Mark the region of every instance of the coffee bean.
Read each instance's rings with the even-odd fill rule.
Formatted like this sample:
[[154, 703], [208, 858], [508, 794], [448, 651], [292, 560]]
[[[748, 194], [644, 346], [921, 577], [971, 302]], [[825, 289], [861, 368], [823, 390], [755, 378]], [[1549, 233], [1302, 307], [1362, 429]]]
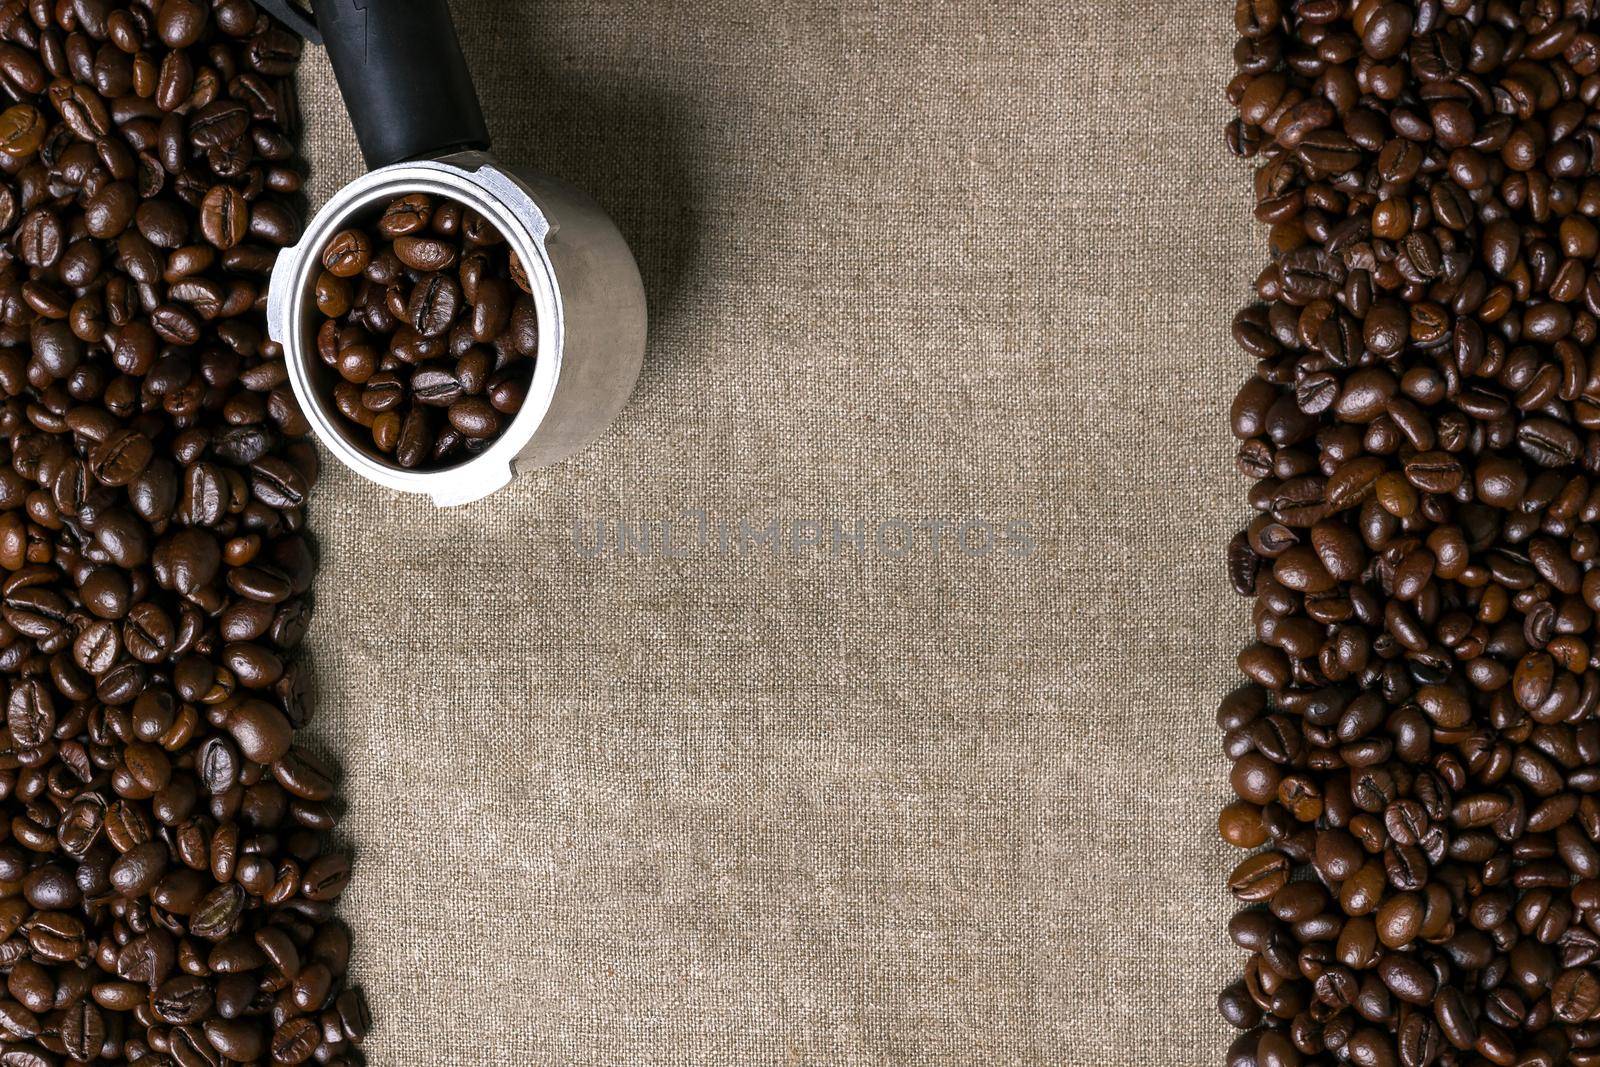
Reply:
[[246, 758], [260, 764], [272, 764], [283, 758], [290, 748], [292, 736], [291, 727], [281, 711], [265, 701], [257, 699], [247, 699], [229, 712], [224, 724]]
[[100, 1055], [105, 1046], [108, 1033], [104, 1012], [89, 1000], [80, 999], [65, 1008], [59, 1024], [59, 1035], [64, 1048], [70, 1058], [79, 1062], [89, 1062]]
[[274, 456], [266, 456], [252, 464], [250, 470], [250, 484], [253, 495], [271, 508], [286, 509], [299, 507], [304, 504], [308, 489], [305, 479], [296, 466], [281, 458]]
[[450, 245], [438, 239], [411, 236], [405, 236], [395, 240], [393, 247], [394, 252], [404, 265], [419, 272], [432, 273], [442, 271], [453, 265], [456, 259], [456, 250]]
[[413, 468], [419, 466], [428, 456], [432, 441], [431, 433], [425, 412], [420, 409], [412, 409], [402, 420], [395, 453], [397, 462], [404, 468]]
[[442, 337], [450, 330], [460, 312], [462, 303], [458, 283], [447, 274], [430, 273], [417, 282], [404, 308], [404, 320], [423, 337], [431, 338]]
[[260, 1059], [266, 1048], [266, 1039], [260, 1023], [228, 1018], [211, 1018], [204, 1022], [204, 1032], [207, 1040], [216, 1051], [234, 1061], [250, 1062]]
[[441, 366], [421, 365], [413, 372], [410, 381], [411, 393], [419, 403], [447, 407], [462, 396], [462, 387], [452, 370]]
[[450, 406], [446, 414], [451, 425], [469, 438], [492, 438], [500, 431], [500, 416], [487, 401], [474, 397], [464, 397]]
[[114, 238], [123, 233], [133, 221], [138, 202], [138, 194], [130, 183], [115, 181], [90, 198], [84, 205], [84, 221], [89, 234], [93, 237], [104, 240]]
[[402, 196], [390, 202], [385, 208], [377, 225], [378, 235], [391, 241], [397, 238], [423, 230], [432, 218], [433, 208], [431, 199], [424, 193], [410, 193]]
[[186, 595], [196, 592], [213, 580], [221, 569], [221, 553], [215, 537], [201, 530], [192, 529], [180, 531], [163, 540], [157, 547], [152, 558], [157, 580], [164, 586]]
[[1462, 482], [1464, 473], [1460, 462], [1448, 453], [1432, 451], [1419, 453], [1406, 462], [1404, 470], [1407, 480], [1418, 489], [1427, 492], [1441, 494], [1452, 493]]
[[243, 241], [248, 231], [249, 219], [249, 207], [241, 193], [229, 185], [219, 184], [212, 187], [205, 196], [201, 206], [200, 224], [202, 232], [209, 243], [221, 249], [232, 249]]
[[1574, 463], [1582, 451], [1582, 444], [1572, 429], [1554, 420], [1546, 418], [1535, 418], [1522, 423], [1517, 429], [1517, 441], [1519, 449], [1537, 465], [1545, 467], [1562, 467]]
[[1400, 1000], [1414, 1004], [1431, 1005], [1436, 988], [1436, 979], [1432, 971], [1413, 956], [1399, 953], [1388, 953], [1378, 963], [1378, 973], [1385, 986]]
[[528, 391], [528, 383], [520, 374], [507, 377], [498, 378], [489, 384], [488, 398], [495, 411], [507, 416], [514, 416], [521, 410], [526, 399]]
[[312, 900], [335, 900], [342, 893], [349, 880], [350, 872], [348, 860], [338, 854], [326, 854], [313, 861], [305, 870], [301, 887], [301, 894]]
[[189, 120], [189, 139], [196, 148], [208, 149], [226, 146], [242, 137], [249, 127], [250, 116], [247, 107], [239, 101], [230, 99], [218, 99], [200, 109]]
[[[1600, 407], [1592, 399], [1587, 352], [1600, 337], [1588, 266], [1600, 251], [1596, 145], [1576, 134], [1590, 108], [1600, 48], [1588, 8], [1491, 17], [1469, 4], [1240, 2], [1230, 148], [1257, 161], [1257, 216], [1272, 226], [1273, 263], [1257, 277], [1257, 304], [1234, 317], [1233, 336], [1254, 368], [1228, 415], [1255, 517], [1227, 543], [1229, 579], [1254, 601], [1252, 640], [1236, 661], [1252, 685], [1218, 710], [1237, 795], [1217, 824], [1225, 842], [1262, 851], [1234, 868], [1229, 889], [1250, 905], [1229, 928], [1251, 962], [1218, 1000], [1225, 1019], [1245, 1030], [1230, 1063], [1586, 1063], [1600, 1006], [1600, 809], [1590, 792], [1600, 788], [1600, 678], [1590, 641], [1600, 593], [1592, 479], [1600, 464]], [[475, 265], [469, 303], [483, 290]]]
[[321, 801], [331, 799], [334, 794], [334, 780], [331, 771], [311, 754], [298, 747], [294, 747], [272, 766], [274, 777], [289, 792], [306, 800]]
[[1332, 374], [1325, 372], [1315, 372], [1300, 380], [1296, 388], [1296, 400], [1301, 410], [1309, 414], [1319, 414], [1332, 407], [1339, 393], [1339, 382]]
[[[1361, 504], [1371, 495], [1378, 479], [1386, 470], [1386, 463], [1380, 458], [1373, 455], [1353, 458], [1339, 466], [1327, 481], [1321, 495], [1333, 510], [1341, 510]], [[1305, 495], [1308, 503], [1314, 500], [1308, 491]]]
[[1252, 902], [1264, 901], [1288, 883], [1289, 864], [1287, 858], [1280, 853], [1269, 851], [1253, 856], [1237, 865], [1229, 880], [1229, 886], [1235, 897], [1243, 901]]
[[325, 270], [318, 277], [315, 284], [315, 303], [320, 313], [332, 319], [336, 319], [345, 315], [351, 308], [351, 288], [348, 281]]
[[283, 1023], [274, 1033], [271, 1045], [271, 1053], [273, 1062], [290, 1065], [303, 1063], [311, 1058], [321, 1039], [315, 1023], [305, 1016], [300, 1016]]
[[358, 1044], [363, 1041], [371, 1026], [371, 1018], [365, 995], [359, 987], [353, 987], [344, 991], [337, 999], [336, 1008], [342, 1029], [348, 1039]]
[[350, 278], [360, 275], [372, 260], [373, 246], [370, 237], [362, 230], [348, 229], [335, 234], [322, 254], [322, 262], [328, 272], [340, 278]]
[[111, 868], [110, 877], [113, 888], [123, 897], [134, 897], [148, 894], [165, 871], [168, 861], [168, 853], [165, 845], [155, 841], [147, 841], [135, 846], [118, 858]]
[[[335, 409], [370, 438], [374, 452], [405, 468], [451, 466], [479, 453], [497, 438], [525, 401], [538, 346], [537, 318], [531, 301], [517, 294], [509, 247], [480, 216], [421, 194], [409, 194], [388, 204], [371, 232], [358, 228], [339, 231], [320, 252], [324, 270], [316, 285], [316, 300], [324, 321], [318, 333], [320, 356], [339, 372], [330, 392]], [[430, 419], [422, 408], [441, 407], [441, 415]]]
[[516, 299], [512, 311], [509, 328], [512, 349], [519, 355], [531, 357], [536, 354], [539, 342], [539, 332], [537, 314], [532, 300], [524, 296]]
[[[12, 265], [0, 283], [0, 331], [11, 330], [0, 378], [15, 417], [0, 426], [7, 461], [0, 475], [0, 617], [5, 628], [4, 738], [13, 762], [0, 776], [9, 834], [0, 851], [0, 972], [1, 1063], [39, 1067], [60, 1061], [213, 1063], [262, 1059], [290, 1013], [316, 1021], [305, 1057], [345, 1063], [366, 1022], [364, 1004], [345, 996], [348, 938], [327, 919], [350, 869], [318, 836], [336, 825], [331, 773], [291, 742], [311, 713], [291, 651], [304, 634], [314, 561], [299, 534], [316, 470], [302, 439], [309, 429], [289, 398], [281, 350], [265, 338], [260, 309], [276, 249], [299, 235], [292, 95], [281, 92], [301, 46], [247, 0], [166, 0], [133, 8], [89, 0], [29, 6], [0, 33], [0, 76], [11, 99], [0, 115], [0, 226]], [[278, 959], [314, 958], [316, 970], [270, 978], [261, 932], [281, 933]], [[445, 241], [428, 203], [417, 238]], [[208, 943], [246, 946], [208, 967]], [[390, 283], [416, 286], [393, 253]], [[370, 262], [357, 252], [345, 277], [359, 278]], [[331, 938], [344, 948], [323, 960], [314, 948]], [[348, 313], [334, 285], [326, 309]]]
[[1375, 919], [1378, 936], [1385, 945], [1393, 949], [1402, 949], [1411, 944], [1420, 933], [1425, 917], [1425, 901], [1416, 893], [1401, 893], [1386, 899], [1377, 912]]
[[147, 467], [154, 455], [153, 443], [143, 434], [125, 429], [116, 429], [109, 434], [89, 454], [89, 468], [96, 480], [109, 486], [127, 486]]
[[47, 269], [56, 265], [64, 250], [66, 235], [60, 218], [51, 210], [41, 207], [29, 210], [20, 223], [14, 241], [18, 257], [31, 268]]
[[199, 903], [190, 917], [189, 930], [194, 936], [210, 940], [220, 940], [236, 931], [246, 906], [246, 889], [235, 883], [217, 885]]
[[164, 982], [154, 991], [150, 1002], [152, 1014], [163, 1022], [174, 1025], [186, 1025], [201, 1021], [210, 1015], [213, 1005], [213, 995], [210, 985], [194, 975], [178, 975]]

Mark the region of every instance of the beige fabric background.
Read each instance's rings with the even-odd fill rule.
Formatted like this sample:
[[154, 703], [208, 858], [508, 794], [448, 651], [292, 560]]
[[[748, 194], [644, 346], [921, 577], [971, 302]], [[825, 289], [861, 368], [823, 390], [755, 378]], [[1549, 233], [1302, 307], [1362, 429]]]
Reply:
[[[1244, 509], [1224, 415], [1245, 366], [1226, 333], [1265, 247], [1248, 213], [1246, 171], [1220, 145], [1232, 26], [1230, 2], [1011, 3], [473, 0], [457, 10], [502, 153], [577, 181], [609, 207], [638, 250], [655, 318], [647, 367], [632, 406], [598, 447], [483, 504], [446, 513], [329, 470], [314, 513], [325, 557], [311, 649], [321, 694], [319, 740], [343, 762], [357, 874], [344, 906], [379, 1026], [369, 1048], [377, 1065], [1219, 1065], [1226, 1040], [1213, 995], [1238, 962], [1224, 937], [1226, 855], [1209, 835], [1226, 782], [1211, 717], [1245, 632], [1245, 609], [1225, 588], [1221, 551]], [[671, 518], [692, 508], [732, 523], [831, 517], [1026, 520], [1041, 542], [1035, 557], [784, 558], [586, 559], [573, 547], [573, 520]], [[312, 55], [303, 90], [319, 199], [357, 172], [357, 156], [320, 53]]]

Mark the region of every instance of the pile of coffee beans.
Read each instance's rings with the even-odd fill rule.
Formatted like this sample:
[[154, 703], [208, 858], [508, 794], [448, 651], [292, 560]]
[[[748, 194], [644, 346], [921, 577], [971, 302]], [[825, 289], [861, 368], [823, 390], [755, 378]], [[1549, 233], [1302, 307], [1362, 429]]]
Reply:
[[246, 0], [9, 0], [0, 4], [0, 474], [0, 807], [0, 1062], [9, 1067], [91, 1064], [356, 1063], [369, 1018], [361, 994], [344, 986], [351, 939], [332, 911], [351, 874], [347, 859], [324, 842], [337, 817], [333, 771], [294, 740], [311, 715], [294, 652], [306, 629], [315, 558], [304, 531], [307, 496], [319, 468], [278, 348], [263, 336], [267, 272], [301, 226], [293, 76], [302, 45]]
[[1222, 1015], [1242, 1031], [1228, 1053], [1232, 1067], [1348, 1062], [1366, 1067], [1488, 1064], [1522, 1067], [1600, 1064], [1600, 390], [1600, 8], [1590, 0], [1239, 0], [1229, 147], [1255, 160], [1256, 218], [1270, 225], [1271, 258], [1232, 333], [1255, 364], [1230, 413], [1254, 516], [1228, 550], [1232, 582], [1254, 601], [1255, 640], [1237, 659], [1249, 682], [1219, 708], [1237, 799], [1221, 812], [1221, 836], [1249, 854], [1228, 883], [1244, 908], [1229, 925], [1232, 939], [1249, 954], [1242, 978], [1221, 992]]
[[538, 344], [538, 322], [526, 274], [503, 236], [478, 213], [455, 202], [414, 192], [391, 201], [370, 228], [343, 229], [321, 251], [323, 270], [316, 281], [315, 300], [323, 319], [317, 335], [318, 356], [338, 374], [331, 384], [333, 403], [354, 437], [404, 468], [436, 469], [460, 463], [490, 446], [525, 402]]

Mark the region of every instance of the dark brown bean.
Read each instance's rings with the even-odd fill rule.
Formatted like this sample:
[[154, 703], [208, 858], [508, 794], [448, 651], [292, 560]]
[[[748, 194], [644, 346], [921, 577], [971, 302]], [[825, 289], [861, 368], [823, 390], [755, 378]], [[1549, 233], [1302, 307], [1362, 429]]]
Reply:
[[[1254, 598], [1252, 639], [1236, 659], [1256, 698], [1226, 700], [1218, 715], [1236, 796], [1217, 824], [1225, 842], [1264, 850], [1235, 867], [1229, 888], [1248, 905], [1229, 929], [1250, 960], [1218, 1000], [1227, 1021], [1248, 1030], [1228, 1054], [1235, 1067], [1330, 1062], [1376, 1065], [1600, 1063], [1600, 935], [1600, 673], [1592, 632], [1600, 601], [1600, 489], [1600, 389], [1588, 354], [1600, 337], [1600, 288], [1589, 276], [1600, 247], [1600, 185], [1592, 176], [1600, 146], [1583, 131], [1600, 86], [1600, 43], [1587, 6], [1489, 12], [1459, 0], [1426, 3], [1239, 0], [1229, 148], [1256, 161], [1256, 217], [1271, 226], [1272, 261], [1256, 280], [1257, 303], [1234, 316], [1233, 337], [1256, 368], [1228, 412], [1238, 469], [1251, 479], [1252, 519], [1227, 542], [1227, 575], [1236, 590]], [[481, 263], [464, 259], [461, 279], [475, 314], [486, 289]], [[507, 347], [498, 342], [493, 401]], [[520, 299], [506, 329], [519, 333]], [[465, 398], [480, 395], [458, 370]]]
[[[374, 452], [405, 468], [452, 465], [477, 453], [498, 437], [525, 402], [535, 361], [538, 341], [532, 302], [517, 296], [510, 249], [479, 216], [416, 193], [390, 202], [371, 233], [359, 228], [337, 232], [321, 252], [324, 272], [316, 284], [316, 301], [325, 323], [319, 332], [319, 353], [340, 375], [331, 388], [334, 406], [345, 419], [367, 432]], [[443, 408], [437, 420], [418, 410], [418, 406]]]
[[[349, 945], [324, 932], [350, 868], [320, 837], [336, 824], [332, 772], [292, 744], [311, 713], [291, 651], [304, 634], [314, 561], [300, 533], [316, 470], [278, 346], [265, 339], [261, 310], [276, 249], [298, 237], [302, 166], [293, 158], [295, 39], [247, 0], [167, 0], [135, 5], [65, 0], [0, 11], [0, 80], [9, 98], [0, 116], [0, 231], [8, 250], [0, 283], [0, 390], [9, 400], [10, 421], [0, 419], [0, 624], [3, 628], [5, 842], [0, 848], [1, 1063], [25, 1067], [71, 1062], [247, 1063], [270, 1055], [276, 1036], [289, 1057], [347, 1064], [367, 1025], [364, 1004], [343, 988]], [[321, 293], [324, 310], [349, 315], [371, 264], [357, 249]], [[460, 253], [448, 219], [430, 205], [414, 232]], [[389, 254], [387, 283], [414, 287], [403, 262]], [[440, 334], [430, 360], [449, 355], [449, 328]], [[212, 958], [208, 943], [246, 947]]]

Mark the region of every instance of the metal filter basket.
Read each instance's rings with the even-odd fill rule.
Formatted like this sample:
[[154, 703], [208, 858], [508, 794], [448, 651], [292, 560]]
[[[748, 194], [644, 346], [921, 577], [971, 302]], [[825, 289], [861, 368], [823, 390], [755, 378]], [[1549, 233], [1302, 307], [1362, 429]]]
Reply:
[[[555, 462], [593, 443], [626, 404], [643, 362], [647, 307], [638, 268], [620, 232], [593, 200], [563, 182], [504, 165], [491, 154], [482, 114], [443, 0], [330, 1], [317, 5], [318, 20], [370, 171], [338, 192], [315, 216], [297, 244], [281, 253], [270, 282], [268, 332], [283, 347], [293, 389], [315, 434], [335, 457], [362, 476], [396, 490], [426, 494], [441, 506], [469, 503], [506, 486], [517, 473]], [[449, 468], [421, 471], [401, 468], [347, 428], [332, 402], [333, 371], [317, 356], [315, 288], [322, 250], [337, 231], [373, 220], [388, 202], [413, 191], [456, 201], [478, 212], [506, 238], [526, 270], [538, 319], [538, 347], [526, 403], [488, 449]]]

